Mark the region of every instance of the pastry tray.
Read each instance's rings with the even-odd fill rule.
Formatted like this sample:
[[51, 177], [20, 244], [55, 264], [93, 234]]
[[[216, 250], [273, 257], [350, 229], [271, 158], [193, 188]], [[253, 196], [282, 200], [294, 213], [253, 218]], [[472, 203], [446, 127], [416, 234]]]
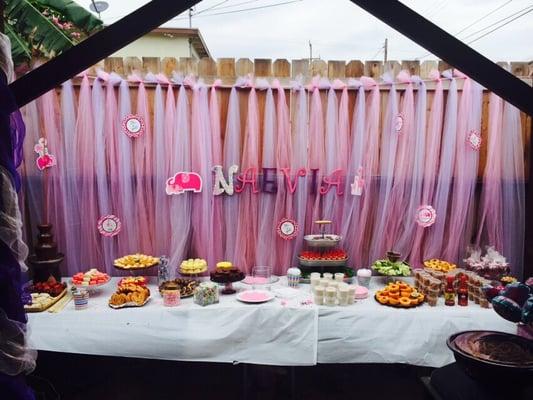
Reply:
[[129, 302], [119, 305], [113, 305], [109, 303], [108, 302], [109, 307], [113, 308], [114, 309], [128, 308], [133, 307], [141, 307], [143, 306], [150, 300], [151, 296], [145, 299], [145, 301], [141, 304], [140, 304], [133, 302]]
[[382, 306], [386, 306], [394, 308], [405, 309], [410, 309], [418, 307], [422, 305], [426, 302], [424, 297], [424, 301], [421, 302], [416, 305], [411, 305], [408, 307], [401, 306], [400, 304], [396, 305], [387, 304], [383, 304], [378, 301], [376, 295], [373, 296], [373, 297], [378, 304]]
[[155, 263], [148, 266], [140, 267], [127, 267], [119, 266], [115, 264], [113, 264], [114, 267], [121, 270], [130, 271], [135, 271], [148, 269], [158, 265], [160, 263]]

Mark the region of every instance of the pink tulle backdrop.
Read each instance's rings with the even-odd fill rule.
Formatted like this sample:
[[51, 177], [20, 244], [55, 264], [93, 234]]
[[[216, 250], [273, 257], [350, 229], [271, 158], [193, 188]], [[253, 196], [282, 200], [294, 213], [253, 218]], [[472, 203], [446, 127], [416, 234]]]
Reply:
[[[506, 257], [516, 275], [522, 272], [524, 196], [524, 160], [519, 111], [494, 95], [489, 96], [487, 135], [482, 138], [488, 161], [478, 181], [479, 150], [469, 144], [471, 132], [481, 132], [482, 88], [463, 74], [432, 73], [431, 92], [424, 81], [403, 71], [397, 78], [385, 74], [381, 84], [367, 77], [345, 82], [314, 78], [307, 87], [297, 80], [284, 89], [279, 82], [240, 78], [232, 89], [222, 88], [219, 81], [210, 86], [191, 78], [175, 78], [173, 82], [160, 75], [121, 77], [100, 72], [96, 79], [83, 76], [78, 88], [69, 81], [63, 84], [60, 95], [51, 91], [23, 109], [28, 131], [25, 149], [23, 204], [26, 208], [26, 233], [34, 237], [37, 222], [53, 223], [57, 242], [67, 258], [62, 271], [68, 275], [95, 267], [117, 275], [111, 264], [114, 258], [137, 251], [157, 255], [169, 255], [172, 267], [189, 257], [206, 258], [210, 268], [225, 258], [249, 272], [256, 265], [270, 265], [278, 275], [295, 265], [303, 244], [303, 235], [316, 231], [315, 219], [332, 219], [331, 231], [341, 234], [352, 267], [367, 266], [390, 250], [397, 250], [416, 267], [425, 259], [437, 257], [460, 263], [469, 244], [492, 245]], [[194, 172], [202, 176], [202, 192], [167, 195], [167, 180], [178, 172]], [[47, 139], [50, 153], [56, 156], [57, 164], [43, 173], [36, 168], [33, 147], [42, 136]], [[221, 166], [225, 179], [234, 164], [239, 168], [232, 181], [235, 194], [214, 195], [214, 166]], [[111, 213], [120, 218], [123, 230], [114, 237], [101, 236], [97, 229], [97, 219]], [[135, 114], [144, 120], [144, 134], [134, 139], [124, 133], [122, 124], [125, 116]], [[436, 209], [436, 222], [427, 228], [416, 224], [417, 209], [424, 204]], [[287, 217], [299, 225], [294, 240], [285, 240], [277, 233], [278, 222]]]

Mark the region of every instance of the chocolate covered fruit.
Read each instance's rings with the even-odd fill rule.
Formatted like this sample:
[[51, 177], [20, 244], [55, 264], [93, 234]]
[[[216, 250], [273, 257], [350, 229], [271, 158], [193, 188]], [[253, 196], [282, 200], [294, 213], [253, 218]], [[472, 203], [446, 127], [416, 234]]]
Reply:
[[52, 297], [56, 297], [61, 294], [67, 285], [64, 283], [59, 282], [51, 275], [46, 282], [38, 282], [28, 287], [27, 291], [34, 294], [37, 293], [42, 293], [50, 295]]

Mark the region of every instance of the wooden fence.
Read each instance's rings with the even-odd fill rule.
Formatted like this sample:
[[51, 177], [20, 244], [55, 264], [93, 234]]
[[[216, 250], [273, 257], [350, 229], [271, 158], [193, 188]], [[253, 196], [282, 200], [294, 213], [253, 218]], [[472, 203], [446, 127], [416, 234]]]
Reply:
[[[171, 76], [174, 71], [182, 75], [192, 75], [204, 78], [206, 82], [216, 78], [222, 79], [224, 83], [230, 84], [232, 79], [250, 74], [259, 77], [273, 77], [285, 80], [301, 75], [304, 79], [319, 75], [333, 79], [357, 78], [364, 75], [377, 79], [386, 71], [390, 71], [394, 76], [402, 70], [407, 70], [412, 75], [418, 75], [424, 78], [428, 78], [431, 71], [436, 68], [441, 72], [450, 68], [448, 64], [442, 61], [425, 61], [421, 63], [417, 60], [389, 61], [385, 63], [381, 61], [362, 61], [358, 60], [344, 61], [332, 61], [301, 59], [289, 61], [285, 59], [257, 59], [251, 60], [247, 58], [220, 58], [216, 61], [209, 58], [200, 59], [167, 57], [162, 59], [155, 57], [109, 57], [92, 68], [94, 72], [98, 68], [102, 68], [108, 72], [113, 71], [124, 76], [134, 72], [145, 74], [149, 72], [160, 73]], [[530, 84], [533, 76], [533, 61], [529, 62], [499, 62], [498, 64], [509, 69], [511, 73], [527, 80]]]
[[[290, 62], [284, 59], [256, 59], [252, 62], [248, 59], [220, 58], [216, 61], [208, 58], [197, 60], [190, 58], [179, 58], [167, 57], [162, 59], [153, 57], [112, 57], [104, 60], [90, 69], [89, 74], [94, 76], [98, 67], [108, 72], [115, 72], [125, 77], [133, 72], [143, 76], [147, 73], [162, 73], [169, 77], [175, 72], [183, 76], [190, 75], [200, 77], [208, 84], [219, 78], [224, 86], [219, 89], [221, 113], [221, 125], [224, 132], [229, 95], [229, 88], [237, 78], [251, 74], [257, 77], [276, 78], [288, 89], [290, 81], [299, 76], [303, 77], [304, 84], [314, 76], [318, 75], [333, 79], [345, 80], [365, 76], [369, 76], [378, 79], [386, 70], [395, 75], [406, 68], [411, 74], [427, 78], [433, 69], [446, 70], [451, 67], [443, 61], [390, 61], [386, 63], [379, 61], [330, 61], [301, 59]], [[487, 160], [488, 114], [489, 93], [485, 92], [483, 98], [481, 133], [483, 140], [481, 149], [478, 176], [482, 176]], [[533, 80], [533, 62], [501, 62], [500, 64], [531, 85]], [[528, 178], [530, 156], [530, 138], [532, 130], [532, 118], [521, 112], [522, 130], [526, 165], [525, 174]], [[241, 111], [241, 126], [244, 127], [247, 110], [246, 105], [247, 91], [239, 91]], [[149, 100], [150, 114], [153, 114], [153, 100], [155, 85], [147, 84], [146, 87]], [[427, 82], [428, 113], [433, 97], [435, 86], [434, 82]], [[137, 83], [130, 84], [133, 110], [136, 106]], [[263, 118], [264, 91], [258, 91], [258, 98], [260, 109], [260, 118]], [[355, 92], [351, 91], [349, 96], [350, 122], [355, 101]], [[292, 121], [294, 117], [293, 100], [289, 90], [287, 90]], [[383, 86], [382, 107], [386, 105], [388, 86]], [[326, 91], [321, 91], [323, 104], [326, 104], [327, 95]], [[402, 90], [406, 85], [398, 84], [397, 89]], [[462, 81], [458, 80], [458, 88], [462, 89]], [[80, 79], [74, 79], [76, 86], [80, 83]], [[447, 89], [447, 81], [443, 87]]]

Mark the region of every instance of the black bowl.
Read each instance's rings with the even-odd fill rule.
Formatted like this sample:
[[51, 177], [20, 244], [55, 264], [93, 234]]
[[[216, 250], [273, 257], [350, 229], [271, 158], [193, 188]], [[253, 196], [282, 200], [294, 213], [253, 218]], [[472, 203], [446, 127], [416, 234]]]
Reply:
[[494, 339], [514, 343], [528, 350], [533, 353], [533, 341], [519, 336], [501, 332], [476, 330], [478, 331], [465, 331], [454, 334], [449, 337], [447, 341], [447, 345], [453, 353], [458, 365], [462, 367], [469, 376], [478, 381], [499, 382], [504, 385], [508, 382], [523, 382], [533, 380], [533, 363], [511, 362], [504, 360], [488, 360], [470, 353], [458, 347], [455, 343], [456, 339], [464, 335], [481, 334], [486, 334], [494, 337]]

